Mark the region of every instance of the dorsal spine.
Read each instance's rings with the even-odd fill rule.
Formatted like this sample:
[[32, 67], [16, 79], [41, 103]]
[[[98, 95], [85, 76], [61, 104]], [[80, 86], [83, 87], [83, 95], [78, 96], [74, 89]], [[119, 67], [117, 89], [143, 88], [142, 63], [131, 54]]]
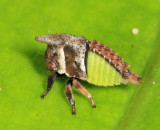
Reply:
[[130, 82], [135, 83], [140, 83], [142, 80], [139, 76], [128, 69], [125, 67], [130, 67], [130, 65], [129, 65], [123, 61], [123, 59], [119, 56], [118, 56], [116, 52], [115, 52], [111, 49], [105, 45], [95, 40], [93, 40], [89, 46], [89, 49], [93, 52], [101, 56], [111, 65], [119, 72], [122, 77]]

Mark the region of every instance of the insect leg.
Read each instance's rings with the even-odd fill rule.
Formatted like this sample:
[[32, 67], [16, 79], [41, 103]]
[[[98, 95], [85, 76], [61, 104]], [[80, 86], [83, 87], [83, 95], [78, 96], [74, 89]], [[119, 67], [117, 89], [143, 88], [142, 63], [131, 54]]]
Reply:
[[54, 82], [56, 78], [57, 77], [61, 77], [63, 75], [61, 75], [56, 72], [56, 73], [53, 74], [48, 77], [48, 80], [47, 89], [43, 94], [41, 97], [42, 98], [44, 98], [51, 89]]
[[92, 107], [95, 108], [96, 107], [95, 102], [94, 103], [93, 96], [86, 90], [88, 89], [85, 89], [77, 79], [73, 79], [73, 84], [78, 91], [88, 98], [91, 99]]
[[65, 91], [67, 98], [69, 101], [72, 107], [72, 114], [76, 114], [75, 109], [75, 102], [74, 97], [72, 91], [72, 87], [71, 89], [72, 85], [72, 77], [68, 82], [65, 88]]

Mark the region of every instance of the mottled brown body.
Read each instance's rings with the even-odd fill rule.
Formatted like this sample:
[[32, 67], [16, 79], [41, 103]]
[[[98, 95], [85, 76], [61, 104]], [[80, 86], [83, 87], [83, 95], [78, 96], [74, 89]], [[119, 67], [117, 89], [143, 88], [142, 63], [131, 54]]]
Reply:
[[[108, 65], [107, 72], [108, 74], [108, 70], [112, 70], [111, 72], [116, 73], [117, 73], [120, 78], [124, 80], [123, 82], [115, 82], [119, 84], [122, 83], [130, 82], [139, 84], [142, 80], [138, 75], [132, 72], [128, 69], [125, 67], [129, 67], [129, 65], [123, 61], [123, 59], [115, 52], [111, 49], [105, 45], [95, 40], [91, 42], [90, 42], [82, 36], [78, 37], [68, 34], [56, 34], [52, 35], [47, 35], [37, 36], [36, 39], [38, 41], [47, 43], [46, 58], [46, 63], [47, 69], [51, 71], [55, 70], [58, 71], [48, 77], [48, 81], [47, 90], [43, 93], [42, 98], [44, 98], [51, 89], [56, 77], [60, 77], [64, 75], [71, 77], [66, 86], [65, 89], [66, 96], [72, 107], [72, 114], [76, 114], [75, 109], [75, 102], [72, 90], [72, 84], [74, 85], [77, 90], [91, 100], [92, 106], [94, 109], [96, 106], [94, 102], [93, 97], [81, 84], [78, 80], [79, 79], [89, 81], [87, 78], [87, 73], [94, 72], [86, 67], [90, 65], [91, 64], [87, 64], [87, 61], [88, 55], [91, 51], [91, 54], [95, 53], [97, 54], [99, 59], [100, 56], [103, 57], [101, 61], [109, 63]], [[94, 63], [99, 64], [98, 61], [91, 60], [93, 61], [90, 62]], [[112, 68], [109, 69], [110, 66], [114, 66]], [[114, 77], [115, 75], [111, 76]], [[89, 80], [91, 81], [95, 80], [93, 79], [94, 80]], [[100, 69], [103, 70], [103, 68]], [[90, 72], [87, 71], [90, 70]], [[104, 76], [106, 75], [101, 75]], [[101, 80], [104, 81], [106, 80]]]
[[[85, 58], [87, 55], [88, 40], [81, 36], [82, 37], [77, 37], [67, 34], [59, 34], [55, 35], [47, 35], [48, 38], [42, 36], [36, 39], [43, 42], [48, 42], [48, 44], [46, 54], [46, 63], [48, 70], [56, 70], [61, 74], [65, 74], [69, 77], [73, 77], [84, 80], [86, 79], [86, 71]], [[46, 40], [49, 38], [51, 40]]]

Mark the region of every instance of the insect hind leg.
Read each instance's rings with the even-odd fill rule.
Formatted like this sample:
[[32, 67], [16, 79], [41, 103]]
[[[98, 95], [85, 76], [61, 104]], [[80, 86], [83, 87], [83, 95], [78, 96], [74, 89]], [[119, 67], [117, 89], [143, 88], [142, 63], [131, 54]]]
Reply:
[[92, 106], [94, 108], [96, 108], [95, 101], [94, 103], [93, 97], [87, 90], [87, 89], [82, 86], [80, 82], [76, 79], [73, 79], [73, 84], [78, 91], [91, 100]]

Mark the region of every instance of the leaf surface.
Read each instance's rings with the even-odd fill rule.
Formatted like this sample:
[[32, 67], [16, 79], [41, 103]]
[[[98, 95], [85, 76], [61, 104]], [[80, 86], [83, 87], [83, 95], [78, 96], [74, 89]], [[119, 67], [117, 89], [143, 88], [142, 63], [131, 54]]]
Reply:
[[[0, 129], [58, 129], [112, 129], [127, 129], [131, 130], [136, 129], [160, 129], [159, 121], [160, 111], [159, 113], [160, 105], [160, 54], [159, 56], [160, 44], [159, 25], [160, 21], [159, 16], [160, 10], [159, 6], [160, 4], [159, 0], [148, 1], [144, 0], [126, 0], [122, 1], [114, 0], [102, 0], [98, 1], [84, 0], [69, 1], [69, 0], [45, 0], [28, 0], [24, 1], [18, 0], [11, 1], [7, 0], [1, 0], [0, 3], [0, 37], [1, 35], [0, 59]], [[56, 33], [67, 33], [79, 36], [83, 35], [90, 41], [95, 39], [105, 44], [117, 52], [125, 61], [131, 65], [131, 70], [141, 76], [144, 82], [140, 85], [130, 84], [104, 88], [93, 85], [83, 81], [80, 81], [93, 96], [97, 107], [96, 109], [92, 109], [90, 101], [83, 96], [73, 87], [73, 91], [76, 103], [76, 108], [77, 116], [71, 115], [71, 108], [65, 96], [65, 84], [69, 81], [67, 77], [61, 78], [57, 78], [52, 89], [43, 101], [40, 97], [45, 90], [48, 76], [52, 73], [48, 73], [45, 66], [45, 56], [46, 44], [40, 43], [34, 40], [35, 36], [47, 34], [55, 34]], [[139, 32], [136, 36], [132, 32], [132, 28], [138, 28]]]

